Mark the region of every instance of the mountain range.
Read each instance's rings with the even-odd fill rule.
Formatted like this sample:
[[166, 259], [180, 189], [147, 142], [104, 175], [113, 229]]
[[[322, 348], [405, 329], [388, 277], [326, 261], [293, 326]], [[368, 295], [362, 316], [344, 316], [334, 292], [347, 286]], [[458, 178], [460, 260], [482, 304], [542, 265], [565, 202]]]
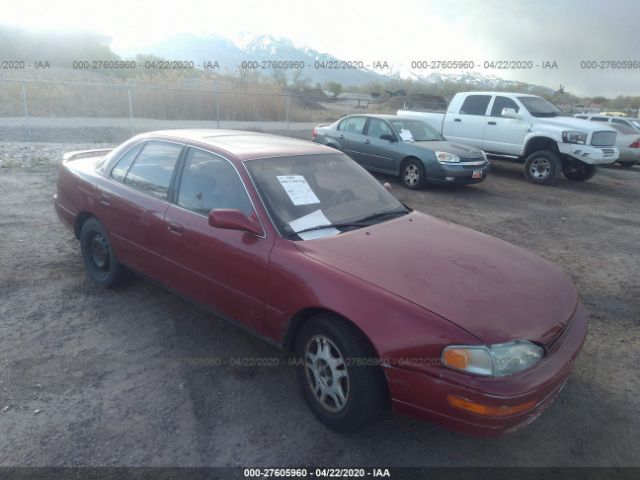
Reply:
[[[295, 44], [290, 40], [269, 35], [257, 35], [243, 34], [234, 41], [218, 35], [195, 35], [186, 33], [173, 36], [137, 51], [116, 51], [122, 58], [130, 58], [138, 54], [154, 55], [165, 59], [187, 61], [193, 61], [196, 67], [203, 68], [208, 61], [210, 66], [216, 61], [221, 73], [238, 75], [242, 65], [251, 62], [251, 68], [263, 76], [270, 76], [274, 74], [273, 61], [286, 60], [304, 62], [304, 66], [298, 74], [300, 80], [304, 79], [312, 84], [334, 81], [347, 86], [354, 86], [374, 82], [384, 83], [393, 79], [409, 79], [435, 85], [447, 82], [464, 83], [475, 89], [507, 89], [515, 87], [530, 91], [536, 89], [548, 90], [551, 94], [552, 89], [504, 79], [495, 76], [472, 71], [419, 73], [394, 69], [394, 65], [354, 64], [347, 64], [348, 68], [344, 68], [344, 63], [333, 55]], [[281, 74], [291, 81], [296, 69], [281, 69]], [[340, 68], [316, 68], [316, 66], [335, 67]]]

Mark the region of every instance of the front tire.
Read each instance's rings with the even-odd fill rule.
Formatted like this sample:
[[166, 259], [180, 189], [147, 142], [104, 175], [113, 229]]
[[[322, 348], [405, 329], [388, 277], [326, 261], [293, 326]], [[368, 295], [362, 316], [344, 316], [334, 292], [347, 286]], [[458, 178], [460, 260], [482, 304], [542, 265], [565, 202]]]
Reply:
[[312, 411], [320, 421], [333, 430], [340, 432], [356, 431], [376, 421], [385, 409], [388, 397], [385, 378], [374, 351], [367, 340], [356, 328], [340, 318], [329, 314], [320, 314], [309, 320], [303, 325], [296, 339], [296, 355], [299, 360], [297, 375], [304, 399]]
[[120, 278], [121, 272], [121, 268], [116, 259], [106, 231], [100, 222], [94, 218], [90, 218], [84, 222], [81, 229], [80, 236], [81, 249], [84, 264], [90, 279], [94, 284], [102, 288], [108, 288], [117, 284]]
[[597, 167], [594, 165], [579, 163], [572, 162], [565, 165], [563, 169], [563, 173], [566, 178], [571, 181], [586, 181], [590, 179], [595, 175], [597, 171]]
[[555, 182], [558, 178], [562, 170], [562, 162], [556, 153], [548, 150], [540, 150], [533, 153], [526, 158], [524, 169], [525, 178], [530, 182], [536, 184], [550, 184]]
[[400, 176], [405, 187], [415, 190], [423, 188], [426, 182], [426, 176], [424, 166], [420, 160], [413, 158], [411, 158], [403, 162]]

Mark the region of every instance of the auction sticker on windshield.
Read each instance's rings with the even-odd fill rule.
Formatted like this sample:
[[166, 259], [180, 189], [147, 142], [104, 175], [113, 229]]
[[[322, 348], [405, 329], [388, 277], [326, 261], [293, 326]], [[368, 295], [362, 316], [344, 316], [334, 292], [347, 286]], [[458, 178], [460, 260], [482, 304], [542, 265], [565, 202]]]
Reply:
[[[331, 222], [329, 220], [320, 209], [290, 222], [289, 225], [294, 232], [301, 232], [297, 235], [304, 240], [310, 240], [340, 233], [340, 231], [331, 226]], [[316, 230], [308, 231], [302, 231], [304, 230], [325, 226], [327, 227]]]
[[294, 205], [306, 205], [320, 203], [320, 201], [311, 188], [305, 178], [301, 175], [288, 175], [284, 176], [277, 176], [277, 178], [285, 190], [290, 199]]

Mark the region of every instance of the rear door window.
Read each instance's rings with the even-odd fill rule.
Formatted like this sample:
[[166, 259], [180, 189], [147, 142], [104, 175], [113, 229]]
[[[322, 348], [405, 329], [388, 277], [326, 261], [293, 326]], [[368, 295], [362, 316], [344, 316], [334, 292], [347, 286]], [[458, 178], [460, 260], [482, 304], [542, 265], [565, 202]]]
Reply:
[[488, 105], [491, 99], [491, 95], [469, 95], [464, 101], [462, 105], [459, 113], [466, 115], [473, 115], [482, 116], [486, 115]]
[[148, 141], [138, 155], [124, 178], [124, 183], [135, 189], [160, 199], [166, 200], [168, 191], [176, 164], [182, 150], [183, 146], [178, 144], [160, 141]]
[[347, 119], [345, 123], [344, 128], [345, 133], [363, 134], [363, 132], [366, 121], [366, 117], [351, 117]]
[[111, 171], [111, 177], [122, 183], [125, 177], [137, 155], [140, 151], [144, 144], [145, 143], [140, 143], [129, 150], [118, 160], [116, 164]]

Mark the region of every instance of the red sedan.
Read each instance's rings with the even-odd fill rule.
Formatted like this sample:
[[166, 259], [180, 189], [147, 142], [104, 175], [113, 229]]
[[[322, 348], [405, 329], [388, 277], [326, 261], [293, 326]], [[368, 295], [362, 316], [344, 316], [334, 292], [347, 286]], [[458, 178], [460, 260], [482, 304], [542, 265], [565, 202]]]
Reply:
[[467, 432], [490, 434], [510, 432], [529, 423], [549, 405], [563, 386], [586, 336], [587, 319], [571, 280], [555, 266], [523, 250], [496, 239], [413, 210], [402, 204], [356, 163], [336, 150], [308, 142], [257, 133], [215, 130], [160, 131], [137, 136], [110, 152], [93, 151], [68, 154], [60, 167], [55, 207], [60, 219], [76, 232], [89, 278], [100, 287], [114, 286], [124, 267], [143, 274], [292, 353], [304, 398], [318, 419], [337, 431], [353, 430], [377, 420], [388, 408]]

